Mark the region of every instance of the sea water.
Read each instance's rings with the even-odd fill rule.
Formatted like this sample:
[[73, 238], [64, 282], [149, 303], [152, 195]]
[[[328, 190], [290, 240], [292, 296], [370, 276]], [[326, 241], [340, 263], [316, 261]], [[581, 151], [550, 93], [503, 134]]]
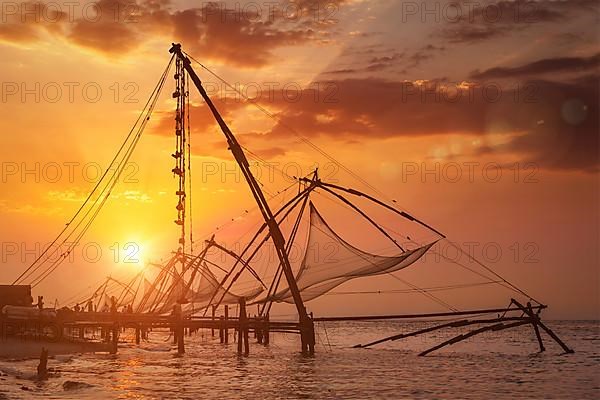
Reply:
[[419, 337], [384, 343], [367, 349], [352, 348], [353, 345], [428, 326], [432, 322], [369, 322], [319, 323], [317, 327], [317, 353], [311, 357], [299, 355], [299, 338], [292, 334], [272, 334], [269, 347], [251, 341], [250, 355], [246, 357], [236, 355], [237, 346], [231, 339], [229, 345], [223, 345], [207, 331], [185, 337], [186, 354], [178, 357], [168, 332], [152, 332], [148, 341], [136, 347], [133, 332], [123, 332], [118, 354], [88, 354], [52, 357], [47, 364], [53, 371], [47, 380], [39, 382], [31, 379], [36, 370], [37, 360], [0, 360], [0, 399], [258, 399], [408, 399], [432, 398], [455, 399], [600, 399], [600, 323], [596, 321], [551, 321], [547, 323], [576, 353], [563, 355], [561, 348], [543, 333], [547, 352], [538, 353], [538, 345], [531, 325], [500, 332], [486, 333], [422, 357], [418, 353], [458, 334], [466, 332], [469, 328], [449, 329]]

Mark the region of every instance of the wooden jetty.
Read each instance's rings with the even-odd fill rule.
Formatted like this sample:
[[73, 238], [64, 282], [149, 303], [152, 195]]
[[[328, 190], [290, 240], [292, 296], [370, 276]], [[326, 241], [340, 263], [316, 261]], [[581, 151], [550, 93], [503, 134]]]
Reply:
[[[302, 324], [292, 321], [271, 321], [268, 316], [263, 317], [247, 316], [245, 299], [239, 301], [239, 316], [228, 315], [228, 305], [223, 308], [223, 315], [218, 316], [214, 314], [209, 317], [197, 316], [183, 316], [180, 312], [176, 311], [170, 315], [162, 315], [138, 313], [100, 312], [76, 312], [60, 313], [54, 318], [10, 318], [3, 314], [0, 318], [0, 338], [4, 339], [8, 336], [20, 336], [25, 340], [37, 340], [60, 341], [70, 337], [81, 341], [92, 340], [89, 334], [95, 336], [99, 331], [101, 340], [110, 345], [110, 353], [117, 353], [120, 333], [125, 329], [135, 329], [135, 343], [139, 345], [143, 337], [147, 338], [148, 332], [157, 329], [170, 330], [173, 335], [173, 344], [177, 345], [177, 352], [181, 354], [185, 353], [185, 331], [189, 334], [203, 330], [211, 332], [211, 336], [215, 338], [215, 331], [219, 332], [219, 342], [225, 345], [229, 343], [229, 330], [235, 331], [237, 339], [237, 353], [246, 356], [250, 354], [250, 332], [259, 344], [269, 345], [271, 333], [289, 333], [302, 335]], [[444, 329], [479, 325], [477, 329], [456, 336], [433, 347], [423, 351], [419, 355], [424, 356], [432, 352], [482, 333], [493, 331], [499, 331], [526, 325], [532, 325], [539, 344], [539, 352], [545, 351], [539, 328], [546, 332], [566, 353], [574, 353], [557, 335], [540, 320], [539, 313], [547, 307], [543, 305], [533, 306], [529, 303], [525, 306], [513, 298], [510, 305], [503, 309], [486, 309], [441, 313], [334, 317], [311, 318], [311, 322], [371, 321], [443, 318], [461, 316], [471, 316], [495, 313], [501, 313], [497, 317], [453, 320], [448, 322], [439, 321], [431, 326], [410, 332], [393, 335], [364, 344], [357, 344], [354, 348], [366, 348], [382, 343], [417, 336]], [[522, 315], [512, 315], [516, 312]]]
[[160, 315], [145, 313], [100, 312], [59, 312], [56, 317], [50, 318], [44, 316], [23, 318], [0, 314], [0, 340], [10, 337], [19, 337], [24, 340], [33, 340], [53, 342], [76, 339], [80, 341], [98, 340], [97, 333], [100, 332], [100, 340], [111, 344], [111, 352], [117, 353], [120, 333], [125, 329], [135, 329], [135, 343], [140, 344], [143, 337], [147, 337], [149, 331], [160, 329], [171, 331], [173, 335], [173, 343], [177, 345], [177, 351], [182, 355], [185, 351], [185, 331], [189, 334], [202, 330], [211, 331], [211, 336], [215, 337], [215, 331], [219, 332], [220, 343], [229, 344], [230, 332], [235, 332], [238, 344], [238, 353], [248, 355], [250, 351], [249, 336], [253, 334], [259, 344], [269, 345], [271, 333], [301, 333], [301, 327], [298, 322], [270, 321], [269, 317], [247, 316], [245, 300], [241, 299], [239, 305], [239, 316], [229, 316], [227, 304], [223, 309], [224, 313], [219, 316], [215, 314], [209, 317], [197, 316], [184, 316], [177, 312], [167, 315]]

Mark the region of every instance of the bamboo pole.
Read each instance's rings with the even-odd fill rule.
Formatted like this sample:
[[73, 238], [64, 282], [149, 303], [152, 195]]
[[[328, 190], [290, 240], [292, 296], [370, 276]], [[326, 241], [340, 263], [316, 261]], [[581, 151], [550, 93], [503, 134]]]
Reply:
[[264, 317], [265, 322], [264, 326], [263, 335], [263, 342], [265, 346], [268, 346], [270, 342], [270, 323], [269, 318], [270, 320], [269, 314], [266, 314]]
[[497, 331], [512, 328], [531, 323], [528, 320], [514, 322], [506, 325], [504, 323], [500, 323], [476, 329], [465, 334], [462, 334], [457, 336], [420, 353], [419, 356], [424, 356], [443, 347], [454, 344], [467, 339], [478, 334], [483, 333], [487, 331]]
[[[423, 318], [446, 317], [483, 314], [502, 313], [513, 311], [520, 311], [520, 308], [509, 308], [483, 309], [434, 313], [412, 314], [380, 315], [362, 316], [319, 317], [312, 319], [316, 322], [354, 321], [386, 320], [387, 319], [412, 319]], [[542, 305], [538, 305], [531, 307], [535, 310], [545, 309], [548, 306]]]
[[[535, 323], [540, 327], [553, 339], [561, 346], [565, 353], [569, 354], [574, 353], [574, 350], [570, 349], [553, 331], [542, 323], [538, 318]], [[537, 316], [533, 314], [529, 314], [529, 310], [516, 300], [511, 298], [511, 302], [512, 302], [520, 308], [533, 319], [537, 317]], [[534, 308], [536, 307], [531, 307]]]
[[138, 346], [140, 343], [140, 328], [138, 324], [135, 329], [135, 342]]
[[246, 301], [244, 297], [239, 298], [239, 310], [238, 333], [238, 345], [237, 349], [238, 351], [238, 355], [242, 355], [242, 347], [245, 356], [249, 356], [249, 342], [248, 323], [246, 309]]
[[527, 301], [527, 308], [531, 317], [531, 319], [535, 334], [539, 344], [540, 352], [544, 352], [545, 350], [538, 326], [539, 316], [533, 312], [531, 303]]
[[[214, 321], [215, 319], [216, 308], [213, 304], [212, 307], [211, 320]], [[214, 328], [211, 328], [211, 337], [214, 337], [215, 335]]]
[[505, 321], [524, 320], [524, 317], [504, 317], [502, 318], [467, 320], [454, 321], [429, 327], [406, 333], [394, 335], [373, 341], [364, 345], [360, 344], [353, 346], [355, 348], [365, 348], [388, 341], [395, 341], [397, 340], [415, 336], [450, 327], [455, 328], [469, 325], [478, 324], [495, 323]]
[[229, 317], [229, 307], [230, 306], [226, 305], [224, 307], [224, 334], [223, 332], [224, 339], [224, 343], [227, 344], [228, 344], [229, 340], [228, 321]]

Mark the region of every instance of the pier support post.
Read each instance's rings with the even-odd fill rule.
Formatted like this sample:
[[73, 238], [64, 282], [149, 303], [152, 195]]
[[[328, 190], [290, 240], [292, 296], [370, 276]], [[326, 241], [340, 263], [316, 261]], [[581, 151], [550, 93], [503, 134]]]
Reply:
[[[215, 321], [216, 307], [215, 305], [212, 305], [212, 311], [211, 315], [213, 323]], [[214, 337], [215, 335], [214, 328], [211, 328], [211, 337]]]
[[185, 328], [184, 330], [182, 309], [180, 304], [176, 304], [173, 308], [174, 326], [173, 324], [174, 339], [177, 344], [178, 354], [185, 354], [184, 338]]
[[263, 343], [263, 322], [264, 318], [260, 316], [256, 317], [255, 318], [255, 336], [257, 340], [258, 343], [261, 344]]
[[117, 322], [116, 321], [113, 325], [112, 330], [111, 345], [111, 349], [110, 353], [113, 354], [117, 354], [118, 349], [118, 345], [119, 327]]
[[266, 346], [268, 346], [270, 341], [270, 331], [269, 314], [268, 314], [264, 316], [264, 318], [265, 322], [263, 330], [263, 344]]
[[224, 318], [225, 317], [221, 316], [219, 318], [219, 333], [220, 343], [223, 344], [225, 339], [224, 338]]
[[532, 307], [531, 302], [527, 302], [527, 308], [531, 317], [532, 323], [536, 337], [538, 341], [540, 352], [544, 352], [545, 350], [541, 336], [539, 331], [538, 324], [539, 317], [534, 313]]
[[139, 324], [135, 329], [135, 342], [138, 346], [140, 344], [140, 340], [141, 334]]
[[48, 375], [47, 367], [48, 355], [48, 350], [46, 350], [43, 346], [42, 348], [39, 363], [37, 369], [37, 375], [38, 379], [47, 379]]
[[249, 331], [247, 315], [246, 310], [246, 301], [244, 297], [239, 299], [239, 316], [238, 339], [238, 354], [242, 355], [242, 347], [245, 356], [249, 356]]
[[230, 306], [226, 305], [224, 307], [224, 323], [225, 321], [224, 328], [224, 334], [223, 332], [224, 338], [224, 343], [227, 344], [228, 344], [229, 340], [228, 323], [229, 313], [229, 307]]

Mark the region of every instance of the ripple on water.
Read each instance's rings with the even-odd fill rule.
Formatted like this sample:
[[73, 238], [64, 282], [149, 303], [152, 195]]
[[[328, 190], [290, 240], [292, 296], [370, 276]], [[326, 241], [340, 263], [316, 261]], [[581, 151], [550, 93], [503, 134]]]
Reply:
[[88, 354], [50, 360], [49, 366], [57, 369], [57, 375], [44, 382], [14, 379], [14, 375], [25, 376], [35, 371], [36, 360], [0, 363], [0, 368], [7, 376], [0, 377], [0, 398], [23, 398], [25, 392], [20, 386], [28, 387], [27, 398], [84, 399], [139, 398], [144, 399], [176, 398], [257, 399], [361, 399], [370, 398], [391, 399], [414, 398], [557, 398], [600, 399], [599, 365], [600, 353], [595, 341], [581, 339], [597, 337], [598, 323], [578, 321], [575, 325], [567, 322], [551, 323], [552, 328], [578, 352], [571, 355], [560, 355], [560, 348], [546, 340], [548, 352], [537, 354], [537, 342], [530, 329], [519, 330], [507, 337], [500, 334], [490, 334], [450, 347], [426, 357], [418, 357], [417, 353], [457, 333], [451, 332], [417, 340], [392, 342], [368, 349], [351, 349], [353, 345], [418, 327], [420, 323], [336, 324], [328, 324], [327, 328], [330, 344], [319, 344], [317, 356], [308, 358], [299, 355], [297, 337], [273, 335], [270, 348], [251, 343], [251, 357], [238, 357], [235, 353], [236, 343], [224, 346], [199, 336], [186, 337], [186, 355], [176, 358], [165, 343], [166, 336], [155, 331], [142, 347], [128, 346], [120, 349], [118, 355]]

